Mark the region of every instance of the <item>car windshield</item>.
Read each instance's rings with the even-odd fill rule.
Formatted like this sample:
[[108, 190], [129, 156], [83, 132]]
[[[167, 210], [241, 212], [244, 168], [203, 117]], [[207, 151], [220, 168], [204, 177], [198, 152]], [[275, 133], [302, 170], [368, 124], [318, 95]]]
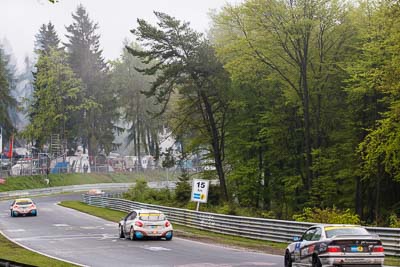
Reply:
[[325, 227], [326, 235], [327, 238], [330, 238], [334, 236], [343, 235], [367, 235], [369, 234], [367, 230], [363, 228], [359, 227]]
[[145, 221], [161, 221], [165, 220], [165, 218], [164, 214], [160, 213], [142, 213], [139, 215], [139, 219]]
[[17, 205], [29, 205], [33, 203], [29, 201], [19, 201], [21, 202], [16, 202]]

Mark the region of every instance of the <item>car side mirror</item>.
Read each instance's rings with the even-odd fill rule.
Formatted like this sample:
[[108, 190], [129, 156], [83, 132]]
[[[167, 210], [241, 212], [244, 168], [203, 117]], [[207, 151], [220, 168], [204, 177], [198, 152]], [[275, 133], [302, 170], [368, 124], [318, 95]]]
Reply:
[[293, 239], [294, 243], [295, 242], [301, 241], [301, 237], [299, 236], [294, 236]]

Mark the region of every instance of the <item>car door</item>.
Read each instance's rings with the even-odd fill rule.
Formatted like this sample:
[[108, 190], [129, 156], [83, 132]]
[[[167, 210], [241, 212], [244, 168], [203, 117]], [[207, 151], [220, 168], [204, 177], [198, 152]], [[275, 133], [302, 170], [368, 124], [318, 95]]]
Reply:
[[316, 227], [312, 233], [312, 236], [310, 232], [310, 235], [305, 238], [310, 239], [305, 242], [304, 246], [301, 250], [301, 262], [307, 266], [312, 266], [312, 256], [315, 250], [316, 245], [321, 238], [322, 230], [320, 227]]
[[134, 211], [133, 211], [127, 215], [124, 220], [124, 224], [123, 227], [125, 234], [128, 234], [130, 230], [129, 226], [131, 221], [133, 221], [136, 217], [137, 213]]
[[304, 253], [306, 248], [309, 244], [311, 241], [311, 239], [315, 232], [317, 228], [310, 228], [305, 232], [300, 240], [300, 241], [295, 244], [294, 257], [295, 264], [296, 263], [304, 263], [303, 256], [304, 258]]

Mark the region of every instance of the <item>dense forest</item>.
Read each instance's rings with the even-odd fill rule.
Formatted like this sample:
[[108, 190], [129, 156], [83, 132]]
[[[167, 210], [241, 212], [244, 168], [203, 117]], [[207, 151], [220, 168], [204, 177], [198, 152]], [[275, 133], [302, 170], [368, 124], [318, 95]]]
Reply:
[[[98, 33], [98, 24], [92, 21], [83, 6], [78, 6], [67, 29], [66, 42], [61, 42], [51, 22], [42, 25], [37, 34], [35, 51], [37, 59], [33, 72], [33, 95], [26, 110], [30, 124], [19, 134], [39, 147], [49, 142], [52, 134], [58, 134], [72, 146], [81, 144], [93, 155], [110, 152], [118, 146], [113, 139], [122, 131], [121, 122], [128, 124], [130, 140], [135, 143], [135, 154], [140, 155], [142, 150], [159, 157], [158, 140], [160, 132], [167, 126], [181, 145], [183, 157], [205, 150], [204, 157], [214, 163], [216, 170], [203, 175], [219, 180], [218, 199], [221, 203], [234, 203], [240, 207], [267, 211], [269, 218], [292, 219], [294, 215], [313, 211], [343, 211], [358, 215], [362, 222], [368, 224], [399, 226], [400, 202], [400, 2], [392, 0], [348, 2], [336, 0], [248, 0], [235, 6], [229, 4], [212, 15], [212, 24], [207, 35], [194, 31], [188, 23], [160, 12], [154, 12], [159, 22], [155, 25], [138, 18], [138, 26], [131, 31], [136, 43], [126, 43], [119, 59], [108, 61], [103, 58]], [[14, 129], [9, 111], [18, 104], [11, 94], [13, 84], [6, 54], [0, 48], [0, 118], [9, 135]]]

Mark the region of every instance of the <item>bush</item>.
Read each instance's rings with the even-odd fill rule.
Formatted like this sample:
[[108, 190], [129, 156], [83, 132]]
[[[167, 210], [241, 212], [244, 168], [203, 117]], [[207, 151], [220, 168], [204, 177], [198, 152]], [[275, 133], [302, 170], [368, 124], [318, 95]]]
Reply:
[[210, 183], [209, 189], [208, 192], [208, 204], [214, 206], [218, 206], [220, 203], [220, 198], [221, 200], [220, 193], [220, 186], [218, 185], [214, 185]]
[[391, 214], [389, 217], [389, 227], [394, 228], [400, 228], [400, 220], [397, 216], [396, 214]]
[[191, 190], [192, 190], [191, 186], [189, 182], [189, 175], [186, 173], [188, 172], [183, 172], [181, 176], [179, 177], [178, 178], [179, 181], [177, 182], [175, 190], [175, 199], [177, 203], [178, 204], [182, 206], [186, 204], [190, 199], [191, 195]]
[[301, 214], [294, 215], [293, 218], [295, 221], [304, 222], [325, 223], [334, 224], [360, 224], [360, 220], [359, 216], [355, 214], [348, 209], [344, 211], [339, 210], [334, 207], [332, 209], [328, 208], [327, 209], [313, 208], [304, 208], [303, 213]]
[[166, 204], [170, 202], [172, 198], [170, 190], [166, 188], [160, 190], [149, 188], [146, 181], [143, 179], [137, 179], [135, 186], [132, 187], [122, 196], [126, 199], [138, 202], [153, 204]]
[[148, 191], [150, 190], [150, 189], [147, 184], [147, 182], [143, 179], [138, 179], [136, 182], [135, 186], [130, 187], [128, 191], [125, 193], [124, 193], [123, 197], [126, 199], [139, 202], [144, 202], [147, 198]]
[[236, 209], [236, 207], [230, 203], [226, 203], [221, 206], [216, 207], [215, 212], [219, 214], [232, 215], [238, 215]]

